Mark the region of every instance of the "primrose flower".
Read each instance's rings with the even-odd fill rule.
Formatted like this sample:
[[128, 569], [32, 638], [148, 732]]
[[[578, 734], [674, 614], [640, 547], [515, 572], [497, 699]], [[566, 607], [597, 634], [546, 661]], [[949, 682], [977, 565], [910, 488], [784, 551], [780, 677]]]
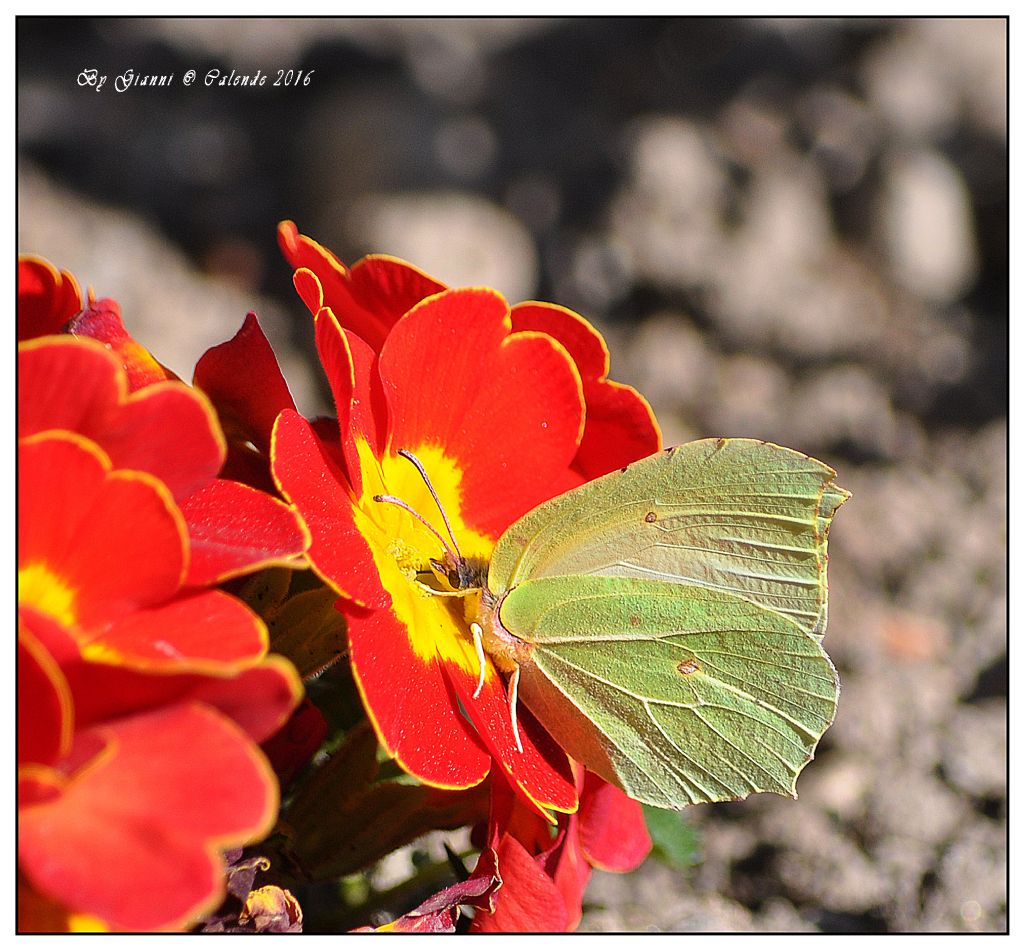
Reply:
[[[19, 930], [167, 930], [190, 926], [220, 902], [225, 888], [222, 850], [263, 838], [277, 815], [276, 777], [257, 745], [277, 733], [299, 701], [302, 686], [290, 662], [267, 654], [267, 628], [248, 607], [213, 584], [272, 563], [298, 566], [309, 535], [291, 507], [252, 488], [216, 477], [224, 458], [224, 439], [209, 403], [199, 392], [157, 374], [132, 391], [122, 355], [144, 351], [124, 334], [119, 348], [68, 333], [31, 338], [19, 348], [19, 650], [18, 654]], [[30, 261], [28, 274], [57, 272]], [[52, 311], [37, 298], [38, 312]]]
[[277, 809], [276, 782], [256, 744], [278, 731], [297, 701], [302, 687], [287, 661], [268, 658], [264, 626], [244, 605], [220, 590], [186, 590], [188, 542], [183, 519], [166, 486], [145, 471], [115, 468], [98, 444], [74, 432], [52, 430], [21, 439], [19, 458], [19, 868], [34, 897], [25, 901], [19, 929], [173, 929], [187, 924], [219, 901], [222, 888], [219, 848], [259, 838], [269, 830]]
[[307, 557], [320, 575], [342, 595], [338, 605], [347, 615], [351, 665], [370, 718], [386, 751], [421, 781], [441, 787], [466, 788], [482, 781], [495, 761], [521, 795], [549, 820], [552, 811], [571, 812], [577, 807], [575, 784], [565, 755], [525, 709], [519, 709], [519, 730], [512, 725], [505, 683], [489, 659], [476, 655], [462, 599], [446, 595], [431, 567], [450, 545], [468, 558], [486, 561], [498, 537], [513, 521], [543, 501], [658, 446], [658, 433], [647, 405], [633, 390], [606, 380], [607, 352], [600, 337], [581, 317], [551, 305], [533, 304], [511, 308], [497, 292], [481, 288], [447, 289], [410, 266], [390, 258], [370, 258], [350, 271], [287, 223], [279, 231], [289, 260], [303, 265], [295, 273], [296, 290], [314, 313], [317, 348], [332, 390], [338, 418], [337, 430], [282, 411], [274, 430], [271, 465], [280, 490], [301, 512], [313, 537]]

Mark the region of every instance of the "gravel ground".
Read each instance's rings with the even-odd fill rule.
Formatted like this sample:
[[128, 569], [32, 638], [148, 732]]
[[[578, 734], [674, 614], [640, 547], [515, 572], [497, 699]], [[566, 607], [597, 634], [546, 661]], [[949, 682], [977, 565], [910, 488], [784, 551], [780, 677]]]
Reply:
[[[133, 331], [184, 376], [204, 347], [231, 334], [250, 307], [264, 319], [303, 409], [321, 409], [323, 394], [304, 361], [309, 332], [274, 246], [273, 225], [285, 216], [350, 260], [373, 249], [405, 256], [447, 282], [491, 283], [515, 300], [536, 296], [578, 308], [608, 335], [615, 377], [638, 386], [653, 401], [668, 444], [709, 435], [755, 436], [791, 445], [832, 463], [854, 498], [836, 517], [831, 544], [829, 649], [843, 680], [838, 718], [800, 782], [797, 803], [770, 797], [688, 810], [701, 842], [700, 862], [684, 872], [651, 861], [633, 876], [594, 875], [582, 930], [909, 932], [1005, 931], [1007, 924], [1007, 196], [1006, 23], [1001, 20], [815, 20], [269, 21], [21, 21], [19, 25], [19, 250], [45, 255], [122, 304]], [[76, 71], [94, 63], [102, 71], [315, 68], [312, 88], [275, 92], [183, 89], [98, 94], [75, 87]]]

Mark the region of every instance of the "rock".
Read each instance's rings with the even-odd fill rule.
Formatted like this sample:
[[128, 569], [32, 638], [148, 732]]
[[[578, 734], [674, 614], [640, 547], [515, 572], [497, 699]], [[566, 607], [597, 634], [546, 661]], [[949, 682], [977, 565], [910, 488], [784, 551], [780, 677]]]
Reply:
[[935, 151], [920, 150], [895, 156], [887, 163], [880, 219], [882, 239], [894, 278], [908, 290], [922, 298], [941, 304], [952, 302], [965, 294], [975, 279], [978, 266], [970, 199], [959, 171]]

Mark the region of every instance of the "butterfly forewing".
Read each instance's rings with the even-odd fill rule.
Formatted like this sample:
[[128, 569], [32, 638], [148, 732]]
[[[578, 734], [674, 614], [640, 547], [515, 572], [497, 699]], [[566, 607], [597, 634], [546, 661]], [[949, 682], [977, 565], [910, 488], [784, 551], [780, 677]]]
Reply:
[[638, 800], [662, 807], [678, 808], [694, 803], [738, 799], [760, 790], [795, 796], [795, 780], [834, 715], [838, 690], [835, 670], [817, 642], [790, 619], [732, 594], [698, 586], [637, 578], [589, 576], [544, 578], [522, 582], [509, 593], [501, 608], [501, 623], [535, 646], [531, 659], [521, 669], [520, 696], [570, 755]]
[[791, 618], [803, 630], [819, 638], [825, 631], [827, 529], [834, 512], [849, 494], [832, 483], [836, 472], [820, 462], [774, 444], [743, 439], [708, 440], [678, 446], [595, 480], [539, 506], [510, 527], [494, 549], [489, 576], [490, 589], [498, 594], [528, 579], [562, 576], [616, 576], [698, 586], [738, 595]]

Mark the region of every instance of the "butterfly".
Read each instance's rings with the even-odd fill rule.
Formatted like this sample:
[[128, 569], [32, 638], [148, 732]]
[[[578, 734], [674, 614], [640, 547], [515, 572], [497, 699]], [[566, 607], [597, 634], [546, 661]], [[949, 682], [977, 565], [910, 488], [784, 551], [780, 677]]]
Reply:
[[[795, 781], [835, 714], [839, 691], [838, 675], [821, 645], [827, 621], [827, 540], [832, 516], [850, 493], [834, 484], [835, 471], [820, 461], [771, 443], [747, 439], [705, 439], [667, 449], [555, 497], [519, 518], [499, 537], [488, 562], [461, 556], [442, 507], [451, 545], [418, 514], [393, 496], [376, 496], [401, 505], [430, 527], [445, 548], [431, 568], [450, 596], [480, 595], [469, 627], [477, 647], [482, 688], [488, 657], [509, 679], [509, 700], [518, 742], [517, 704], [522, 701], [570, 757], [639, 801], [665, 808], [744, 798], [763, 790], [795, 797]], [[402, 451], [419, 469], [436, 500], [426, 472], [414, 455]]]

